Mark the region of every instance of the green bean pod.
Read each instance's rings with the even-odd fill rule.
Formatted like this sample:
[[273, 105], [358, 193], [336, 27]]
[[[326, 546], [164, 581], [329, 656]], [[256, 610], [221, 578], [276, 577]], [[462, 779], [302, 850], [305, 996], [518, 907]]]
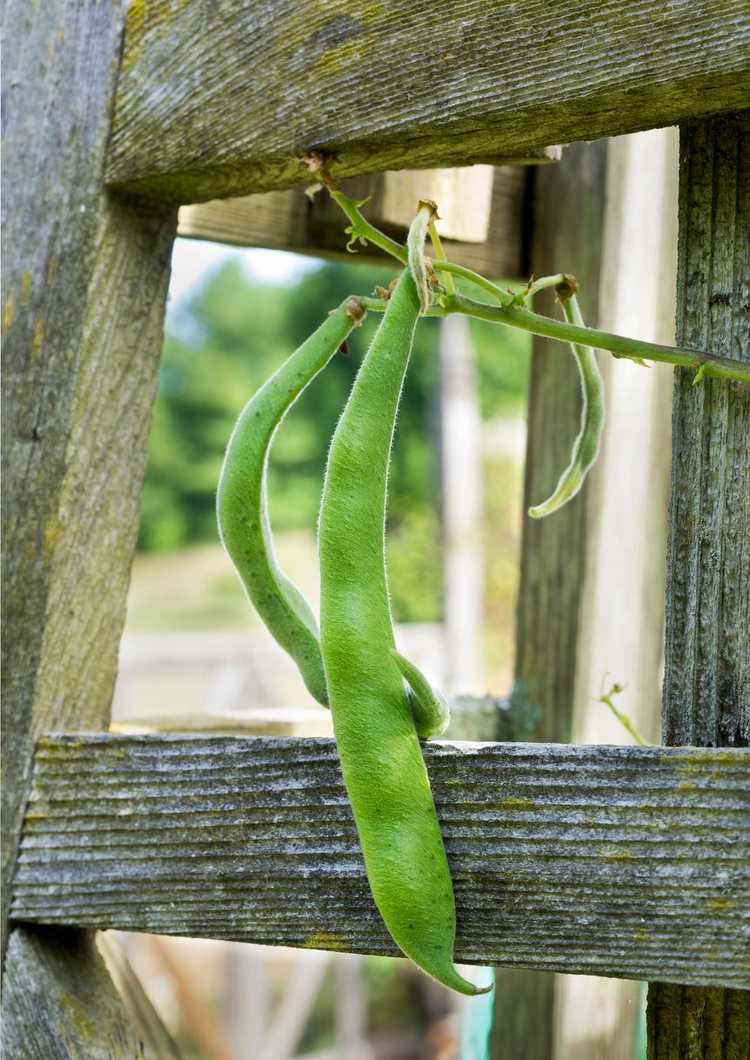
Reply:
[[[560, 509], [578, 493], [587, 474], [597, 457], [604, 420], [604, 398], [603, 383], [594, 351], [590, 347], [575, 343], [570, 343], [579, 373], [582, 397], [582, 407], [579, 432], [574, 442], [570, 462], [561, 475], [553, 493], [546, 501], [527, 510], [532, 518], [542, 518]], [[575, 294], [571, 294], [561, 303], [567, 322], [584, 327], [583, 321]]]
[[319, 521], [319, 544], [321, 571], [321, 647], [343, 776], [355, 819], [372, 893], [386, 926], [402, 951], [437, 980], [467, 995], [481, 992], [456, 971], [452, 958], [455, 930], [455, 910], [452, 883], [428, 778], [399, 666], [391, 653], [394, 646], [385, 564], [384, 539], [388, 466], [398, 404], [419, 313], [419, 302], [414, 282], [408, 270], [403, 273], [386, 307], [386, 312], [359, 371], [330, 447]]
[[307, 602], [294, 584], [279, 567], [274, 553], [267, 507], [266, 472], [269, 452], [275, 431], [304, 388], [325, 366], [363, 316], [363, 309], [356, 299], [346, 299], [281, 366], [246, 404], [229, 440], [220, 476], [217, 493], [217, 514], [220, 537], [240, 577], [251, 602], [276, 640], [296, 662], [308, 690], [318, 702], [327, 705], [327, 690], [320, 651], [317, 622]]
[[407, 696], [417, 732], [421, 739], [442, 735], [447, 728], [450, 720], [450, 707], [445, 697], [431, 686], [419, 668], [394, 648], [391, 654], [407, 684]]

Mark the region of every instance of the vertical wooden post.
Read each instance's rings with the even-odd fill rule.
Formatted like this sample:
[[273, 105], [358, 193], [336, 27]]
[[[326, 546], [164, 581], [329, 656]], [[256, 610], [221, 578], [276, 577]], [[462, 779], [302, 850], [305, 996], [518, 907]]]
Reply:
[[[589, 500], [588, 552], [579, 637], [573, 728], [573, 741], [597, 744], [631, 742], [620, 722], [596, 700], [604, 678], [626, 685], [617, 701], [648, 740], [659, 742], [659, 711], [663, 657], [664, 562], [670, 475], [671, 399], [673, 372], [669, 365], [642, 366], [604, 356], [601, 366], [605, 381], [606, 413], [603, 450], [588, 483]], [[606, 330], [666, 344], [674, 343], [674, 283], [677, 248], [677, 129], [660, 129], [616, 138], [609, 141], [604, 244], [602, 249], [599, 326]]]
[[[155, 388], [172, 241], [176, 225], [175, 213], [149, 216], [112, 199], [104, 189], [103, 171], [127, 5], [50, 0], [40, 17], [31, 5], [13, 5], [6, 13], [5, 33], [12, 42], [4, 72], [6, 159], [3, 206], [8, 212], [4, 261], [3, 526], [3, 739], [6, 768], [3, 786], [3, 949], [7, 938], [7, 909], [36, 736], [47, 729], [106, 729], [137, 526], [151, 406]], [[4, 968], [3, 1027], [6, 1055], [32, 1058], [65, 1055], [96, 1058], [143, 1055], [91, 938], [75, 932], [29, 931], [18, 926], [11, 934]]]
[[[580, 607], [586, 556], [586, 504], [584, 492], [562, 510], [544, 521], [524, 519], [516, 646], [516, 678], [526, 684], [531, 701], [541, 709], [536, 738], [563, 743], [570, 740], [576, 670]], [[586, 320], [594, 326], [598, 319], [599, 266], [603, 223], [607, 145], [603, 143], [568, 147], [560, 164], [530, 174], [534, 184], [531, 268], [537, 276], [567, 269], [574, 271], [581, 285], [581, 304]], [[580, 420], [580, 386], [571, 358], [545, 340], [534, 338], [529, 403], [524, 508], [549, 496], [568, 457]], [[514, 1060], [518, 1057], [549, 1057], [553, 1056], [554, 994], [555, 975], [531, 971], [498, 969], [491, 1056], [495, 1060]], [[539, 301], [540, 311], [554, 313], [551, 295]]]
[[[708, 379], [694, 386], [691, 372], [676, 371], [673, 405], [673, 454], [666, 599], [666, 649], [662, 728], [663, 742], [670, 745], [747, 746], [750, 741], [750, 395], [744, 386]], [[681, 129], [677, 341], [683, 345], [707, 349], [750, 362], [750, 110], [738, 114], [692, 123]], [[750, 992], [654, 984], [650, 985], [648, 1003], [648, 1060], [737, 1060], [750, 1054]]]
[[[672, 371], [668, 365], [654, 365], [646, 369], [630, 362], [601, 358], [606, 394], [606, 419], [601, 456], [587, 483], [586, 559], [577, 655], [572, 740], [577, 743], [631, 743], [619, 721], [597, 701], [603, 681], [625, 683], [618, 702], [649, 741], [659, 741], [659, 707], [663, 652], [664, 562], [669, 484], [669, 450]], [[606, 203], [601, 268], [599, 326], [605, 330], [670, 344], [674, 341], [674, 285], [677, 239], [677, 130], [661, 129], [615, 138], [608, 145]], [[641, 984], [631, 980], [569, 975], [557, 977], [555, 1060], [634, 1060], [637, 1028], [642, 1006]]]

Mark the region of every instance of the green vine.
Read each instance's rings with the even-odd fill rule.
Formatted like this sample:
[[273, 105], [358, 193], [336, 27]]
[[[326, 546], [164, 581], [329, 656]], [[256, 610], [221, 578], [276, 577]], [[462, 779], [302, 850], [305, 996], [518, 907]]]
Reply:
[[654, 746], [642, 736], [636, 728], [630, 719], [625, 713], [615, 706], [613, 699], [614, 696], [623, 692], [626, 687], [616, 681], [606, 692], [602, 692], [594, 701], [608, 707], [608, 708], [623, 727], [639, 746]]
[[[482, 275], [456, 263], [441, 259], [442, 245], [433, 239], [437, 257], [429, 262], [435, 272], [464, 279], [490, 295], [495, 304], [479, 301], [456, 293], [447, 281], [444, 288], [437, 283], [433, 303], [422, 315], [443, 316], [456, 312], [523, 330], [537, 335], [571, 343], [582, 344], [609, 352], [617, 359], [627, 359], [640, 364], [647, 360], [696, 370], [695, 384], [709, 376], [750, 384], [750, 365], [704, 351], [689, 350], [630, 338], [544, 316], [526, 308], [530, 298], [543, 289], [559, 286], [561, 282], [575, 279], [567, 274], [559, 274], [530, 281], [525, 290], [519, 293], [505, 290]], [[357, 243], [377, 246], [405, 266], [408, 261], [407, 248], [382, 232], [362, 215], [360, 208], [365, 202], [351, 198], [332, 186], [329, 192], [351, 222], [345, 231], [349, 238], [347, 249], [355, 252]], [[373, 311], [384, 311], [384, 303], [377, 299], [361, 298], [362, 305]]]

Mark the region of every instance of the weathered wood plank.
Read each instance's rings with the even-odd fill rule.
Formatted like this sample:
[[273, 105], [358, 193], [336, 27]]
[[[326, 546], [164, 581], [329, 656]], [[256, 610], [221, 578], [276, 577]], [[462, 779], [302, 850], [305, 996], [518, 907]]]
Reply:
[[[690, 373], [677, 371], [674, 386], [672, 479], [667, 570], [665, 668], [662, 726], [664, 743], [747, 747], [750, 737], [750, 394], [735, 386], [712, 381], [694, 387]], [[677, 342], [699, 341], [738, 360], [750, 361], [750, 110], [727, 118], [694, 123], [681, 129], [678, 281], [677, 286]], [[708, 1060], [746, 1057], [750, 1052], [750, 993], [682, 988], [655, 982], [648, 989], [649, 1060]]]
[[2, 701], [3, 782], [2, 843], [3, 1050], [6, 1057], [27, 1060], [143, 1056], [137, 1033], [128, 1031], [123, 1007], [90, 940], [76, 932], [14, 930], [5, 955], [11, 882], [36, 737], [50, 727], [106, 728], [137, 521], [146, 443], [159, 351], [175, 212], [145, 215], [116, 202], [104, 188], [103, 171], [125, 20], [125, 3], [48, 0], [41, 11], [31, 4], [4, 4], [5, 67], [3, 73], [4, 166], [3, 171], [3, 400], [2, 433], [3, 498]]
[[[586, 484], [586, 560], [579, 621], [572, 743], [633, 743], [621, 724], [597, 699], [604, 683], [618, 680], [626, 686], [616, 701], [647, 739], [659, 742], [659, 714], [663, 652], [664, 565], [670, 461], [670, 420], [673, 373], [669, 365], [655, 365], [646, 370], [634, 364], [609, 358], [601, 364], [605, 390], [606, 417], [600, 457]], [[676, 274], [677, 182], [677, 130], [661, 129], [614, 139], [608, 143], [606, 203], [600, 269], [599, 328], [668, 343], [674, 342], [674, 279]], [[598, 977], [565, 976], [557, 979], [555, 1060], [639, 1060], [637, 1043], [642, 1004], [641, 983]]]
[[92, 937], [86, 933], [68, 928], [22, 929], [12, 930], [8, 944], [2, 1001], [2, 1051], [6, 1060], [138, 1060], [165, 1060], [174, 1054], [155, 1050], [131, 1027], [126, 1013]]
[[124, 17], [122, 6], [54, 0], [38, 18], [28, 4], [9, 7], [5, 33], [15, 44], [7, 50], [4, 190], [2, 459], [3, 465], [2, 733], [4, 750], [3, 807], [3, 910], [5, 914], [35, 738], [49, 728], [103, 728], [107, 726], [132, 555], [135, 544], [151, 404], [155, 388], [175, 216], [138, 213], [113, 200], [103, 187], [103, 167]]
[[745, 1060], [750, 1054], [750, 991], [684, 986], [660, 983], [650, 985], [647, 1010], [648, 1060]]
[[96, 946], [115, 985], [141, 1041], [160, 1060], [183, 1060], [182, 1054], [135, 973], [121, 944], [116, 936], [106, 931], [96, 935]]
[[299, 155], [315, 147], [337, 153], [336, 176], [395, 169], [463, 165], [524, 157], [529, 148], [630, 132], [743, 106], [750, 91], [750, 23], [746, 0], [695, 0], [691, 3], [654, 5], [650, 0], [605, 0], [571, 10], [568, 0], [529, 0], [521, 5], [505, 0], [459, 0], [439, 12], [424, 0], [389, 0], [356, 8], [346, 0], [312, 3], [194, 0], [189, 5], [157, 0], [131, 6], [108, 165], [108, 179], [142, 194], [181, 204], [291, 186], [306, 177]]
[[[560, 344], [534, 336], [530, 380], [521, 567], [516, 635], [516, 678], [525, 684], [531, 701], [540, 708], [537, 738], [548, 741], [567, 741], [571, 738], [581, 600], [586, 564], [586, 528], [588, 485], [568, 506], [548, 519], [533, 520], [525, 516], [526, 509], [549, 496], [569, 458], [570, 447], [580, 425], [580, 382], [571, 356], [560, 356]], [[532, 271], [538, 276], [563, 271], [574, 272], [581, 285], [581, 306], [585, 319], [596, 327], [599, 313], [599, 264], [601, 253], [606, 177], [607, 144], [570, 147], [559, 166], [534, 172], [534, 239], [532, 245]], [[540, 311], [555, 314], [554, 294], [547, 292], [538, 299]]]
[[[747, 746], [750, 741], [750, 398], [747, 388], [712, 380], [693, 387], [691, 372], [677, 371], [673, 410], [673, 466], [667, 582], [666, 660], [663, 711], [664, 743]], [[677, 343], [697, 344], [741, 361], [750, 359], [750, 110], [740, 115], [686, 127], [681, 142], [681, 197]]]
[[[750, 986], [750, 755], [745, 751], [470, 743], [426, 745], [425, 752], [454, 876], [458, 911], [457, 958], [467, 961], [693, 983]], [[324, 739], [127, 737], [96, 735], [45, 737], [38, 746], [34, 783], [14, 888], [13, 915], [20, 920], [149, 931], [386, 954], [396, 953], [371, 901], [333, 741]]]

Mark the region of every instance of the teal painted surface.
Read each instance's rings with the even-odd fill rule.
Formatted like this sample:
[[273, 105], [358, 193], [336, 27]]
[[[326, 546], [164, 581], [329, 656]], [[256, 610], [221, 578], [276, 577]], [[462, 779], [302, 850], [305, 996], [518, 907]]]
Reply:
[[[459, 1060], [490, 1060], [490, 1036], [493, 1020], [494, 991], [470, 999], [463, 1007], [460, 1029]], [[484, 968], [481, 982], [495, 981], [495, 968]]]

